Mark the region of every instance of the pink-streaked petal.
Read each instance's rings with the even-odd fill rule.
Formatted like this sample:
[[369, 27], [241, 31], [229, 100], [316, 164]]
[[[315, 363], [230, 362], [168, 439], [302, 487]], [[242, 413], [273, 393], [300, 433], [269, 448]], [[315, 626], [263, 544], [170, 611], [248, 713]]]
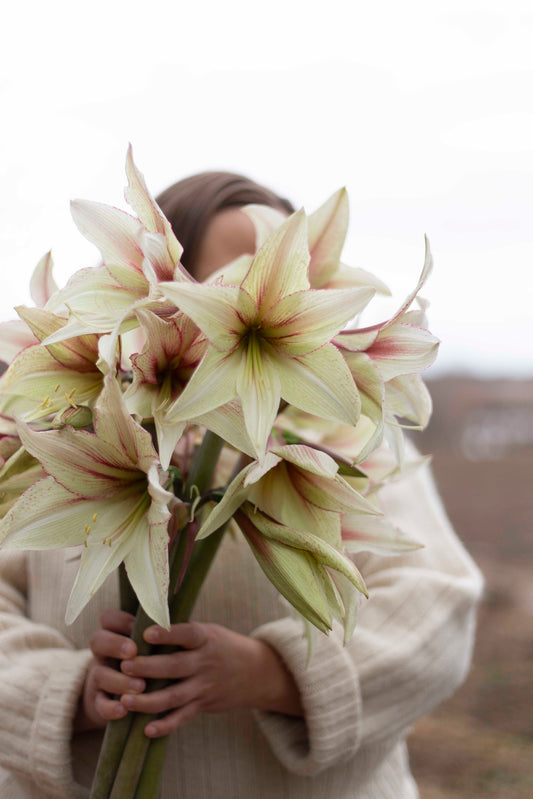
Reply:
[[181, 395], [167, 410], [167, 421], [171, 423], [196, 419], [233, 400], [237, 395], [236, 382], [241, 360], [241, 353], [237, 351], [229, 354], [219, 352], [215, 349], [209, 348]]
[[153, 413], [154, 422], [155, 422], [159, 451], [159, 458], [163, 469], [167, 469], [171, 460], [176, 446], [183, 433], [186, 422], [168, 423], [166, 417], [166, 412], [156, 408]]
[[95, 543], [91, 542], [82, 551], [79, 570], [68, 601], [65, 619], [66, 624], [72, 624], [96, 592], [101, 586], [109, 574], [114, 572], [127, 555], [132, 545], [131, 536], [125, 536], [110, 546], [100, 541]]
[[358, 389], [361, 400], [361, 411], [378, 425], [382, 420], [385, 388], [383, 380], [380, 372], [369, 356], [363, 352], [354, 352], [344, 351], [344, 356]]
[[36, 266], [30, 280], [30, 294], [36, 306], [41, 308], [44, 307], [52, 295], [56, 292], [58, 288], [52, 275], [53, 267], [53, 262], [51, 252], [47, 252], [41, 259]]
[[140, 236], [143, 228], [140, 222], [128, 214], [116, 208], [99, 203], [88, 201], [76, 200], [71, 202], [71, 212], [75, 223], [82, 234], [101, 251], [104, 264], [120, 264], [130, 267], [139, 272], [142, 267], [143, 254], [140, 245]]
[[387, 381], [400, 375], [418, 373], [428, 368], [435, 361], [440, 341], [428, 331], [424, 329], [396, 322], [380, 331], [377, 338], [367, 352], [378, 367], [383, 379]]
[[242, 352], [242, 362], [236, 377], [236, 390], [242, 406], [246, 428], [258, 459], [264, 458], [267, 442], [279, 409], [280, 397], [280, 381], [275, 367], [268, 355], [258, 342], [250, 341], [247, 348]]
[[[87, 335], [70, 339], [54, 345], [47, 346], [48, 351], [58, 363], [68, 368], [80, 371], [94, 371], [98, 353], [98, 340], [96, 335]], [[65, 326], [67, 320], [48, 311], [40, 308], [29, 308], [19, 305], [16, 309], [19, 315], [32, 331], [37, 338], [42, 341]]]
[[168, 251], [166, 238], [160, 234], [156, 233], [143, 232], [141, 239], [141, 243], [145, 258], [144, 256], [142, 267], [144, 275], [151, 284], [155, 285], [163, 281], [170, 281], [174, 279], [175, 269], [174, 263]]
[[372, 516], [348, 513], [343, 515], [341, 524], [343, 544], [347, 552], [354, 554], [360, 552], [367, 551], [380, 555], [395, 555], [419, 549], [421, 544], [411, 539], [399, 528], [394, 525], [382, 515]]
[[273, 345], [292, 355], [300, 355], [317, 348], [330, 341], [344, 326], [352, 318], [366, 306], [375, 293], [373, 289], [356, 288], [339, 291], [329, 290], [310, 290], [285, 297], [265, 315], [263, 325], [265, 334]]
[[0, 522], [0, 547], [6, 549], [26, 549], [33, 550], [58, 548], [82, 544], [86, 537], [85, 525], [90, 523], [94, 513], [99, 511], [100, 500], [86, 501], [68, 491], [57, 483], [52, 477], [46, 477], [32, 485], [17, 501]]
[[352, 487], [341, 477], [337, 476], [333, 479], [326, 479], [302, 470], [291, 472], [291, 479], [294, 485], [301, 495], [305, 497], [308, 501], [325, 510], [336, 512], [356, 510], [362, 513], [376, 514], [375, 507]]
[[90, 498], [104, 497], [120, 491], [123, 487], [142, 477], [133, 463], [128, 465], [127, 461], [121, 461], [113, 447], [99, 439], [95, 435], [82, 430], [76, 431], [69, 427], [58, 430], [36, 432], [26, 425], [19, 423], [18, 428], [20, 438], [26, 450], [41, 462], [44, 470], [66, 489], [79, 497]]
[[137, 465], [140, 470], [147, 472], [150, 466], [157, 458], [155, 451], [153, 447], [150, 434], [134, 421], [125, 408], [121, 390], [115, 377], [110, 374], [105, 379], [104, 388], [96, 404], [95, 413], [95, 431], [98, 437], [112, 446], [119, 452], [123, 454], [124, 462], [129, 462]]
[[126, 172], [128, 180], [128, 185], [124, 193], [126, 200], [136, 213], [145, 227], [150, 231], [162, 234], [167, 242], [168, 251], [175, 265], [179, 262], [183, 252], [183, 248], [175, 236], [170, 224], [148, 190], [144, 177], [134, 163], [131, 143], [128, 148], [126, 160]]
[[93, 404], [102, 387], [103, 376], [94, 365], [92, 371], [76, 371], [60, 364], [44, 347], [37, 345], [25, 349], [17, 356], [5, 374], [3, 386], [3, 395], [24, 396], [31, 400], [31, 408], [37, 410], [40, 406], [42, 411], [36, 418], [49, 415], [63, 409], [69, 405]]
[[360, 413], [360, 399], [353, 379], [346, 363], [336, 348], [331, 344], [327, 344], [319, 349], [298, 358], [289, 358], [273, 355], [280, 378], [282, 396], [289, 404], [320, 417], [355, 425]]
[[246, 290], [258, 305], [265, 310], [273, 306], [283, 297], [298, 291], [309, 289], [307, 273], [309, 261], [309, 253], [307, 243], [307, 219], [303, 211], [299, 211], [287, 219], [267, 240], [254, 257], [249, 270], [242, 283], [242, 288]]
[[161, 291], [197, 324], [215, 348], [221, 351], [232, 349], [238, 344], [245, 329], [243, 318], [254, 318], [256, 314], [255, 305], [247, 294], [238, 287], [206, 284], [171, 283], [165, 282], [158, 285]]
[[218, 435], [239, 451], [246, 454], [251, 457], [255, 457], [255, 451], [246, 428], [242, 408], [240, 401], [237, 399], [222, 406], [195, 418], [195, 423], [205, 427]]
[[309, 216], [308, 223], [309, 232], [308, 236], [311, 259], [309, 266], [309, 278], [312, 288], [321, 288], [331, 279], [339, 264], [342, 251], [348, 228], [349, 216], [348, 196], [346, 189], [342, 188], [332, 195], [322, 206]]
[[166, 524], [138, 525], [132, 536], [131, 547], [124, 559], [127, 573], [133, 589], [143, 609], [156, 624], [169, 629], [170, 625], [168, 602], [169, 570], [168, 555], [168, 533]]
[[338, 467], [335, 461], [328, 455], [320, 451], [302, 444], [292, 444], [273, 447], [272, 452], [287, 461], [313, 474], [322, 476], [326, 478], [334, 478], [338, 471]]

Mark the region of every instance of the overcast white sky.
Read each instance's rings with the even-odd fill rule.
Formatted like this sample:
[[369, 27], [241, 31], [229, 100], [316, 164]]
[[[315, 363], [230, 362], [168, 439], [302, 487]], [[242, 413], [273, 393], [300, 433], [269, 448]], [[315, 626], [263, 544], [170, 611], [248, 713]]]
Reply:
[[0, 236], [1, 270], [0, 319], [13, 318], [12, 306], [29, 301], [27, 283], [36, 261], [52, 247], [59, 285], [76, 269], [96, 262], [97, 252], [81, 237], [70, 218], [68, 200], [78, 196], [123, 206], [124, 160], [128, 141], [133, 143], [135, 159], [154, 193], [187, 174], [210, 168], [238, 170], [278, 190], [311, 212], [342, 184], [348, 187], [351, 203], [351, 228], [343, 259], [374, 271], [393, 288], [395, 300], [376, 307], [371, 319], [390, 313], [415, 283], [423, 261], [423, 233], [429, 234], [436, 267], [424, 293], [430, 301], [430, 327], [443, 341], [435, 374], [464, 369], [485, 375], [533, 376], [533, 222], [533, 7], [528, 0], [468, 0], [383, 2], [272, 0], [262, 4], [241, 0], [183, 2], [98, 0], [85, 4], [49, 1], [12, 4], [2, 27], [0, 50]]

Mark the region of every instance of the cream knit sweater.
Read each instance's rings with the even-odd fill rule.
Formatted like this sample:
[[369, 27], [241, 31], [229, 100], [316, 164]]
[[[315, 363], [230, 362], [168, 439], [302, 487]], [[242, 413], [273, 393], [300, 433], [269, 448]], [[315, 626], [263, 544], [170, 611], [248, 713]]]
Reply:
[[[262, 638], [277, 650], [297, 680], [305, 710], [305, 719], [240, 711], [216, 715], [200, 715], [171, 737], [165, 769], [163, 799], [381, 799], [413, 799], [418, 793], [409, 772], [404, 738], [412, 723], [452, 693], [465, 677], [471, 657], [476, 604], [482, 589], [482, 578], [450, 527], [426, 468], [386, 488], [382, 495], [382, 506], [401, 528], [426, 545], [424, 549], [397, 558], [367, 555], [357, 558], [371, 595], [362, 608], [354, 636], [345, 648], [338, 629], [328, 637], [319, 634], [310, 665], [300, 622], [295, 620], [259, 568], [244, 541], [227, 535], [204, 588], [193, 617]], [[86, 798], [101, 738], [98, 732], [72, 737], [71, 725], [90, 658], [88, 643], [103, 608], [117, 603], [117, 582], [110, 578], [71, 628], [64, 625], [65, 605], [78, 567], [75, 550], [37, 553], [0, 552], [0, 799]]]

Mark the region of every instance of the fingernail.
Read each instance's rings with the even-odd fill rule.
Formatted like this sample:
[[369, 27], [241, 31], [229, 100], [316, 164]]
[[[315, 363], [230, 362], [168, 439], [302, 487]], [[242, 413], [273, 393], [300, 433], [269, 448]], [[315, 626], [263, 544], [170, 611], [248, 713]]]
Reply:
[[129, 686], [132, 691], [140, 693], [144, 690], [145, 686], [144, 680], [140, 679], [131, 679], [129, 682]]
[[124, 695], [126, 696], [121, 697], [121, 703], [127, 708], [131, 708], [135, 705], [135, 700], [133, 696], [129, 695]]
[[124, 657], [133, 657], [135, 654], [135, 648], [133, 642], [129, 641], [124, 643], [121, 648], [121, 655]]
[[124, 716], [127, 712], [127, 709], [122, 704], [118, 704], [116, 708], [115, 713], [116, 718], [120, 718]]
[[156, 643], [159, 638], [159, 631], [155, 628], [149, 628], [145, 633], [145, 640], [146, 640], [151, 643]]
[[154, 725], [148, 725], [145, 729], [145, 734], [148, 736], [155, 736], [157, 733], [157, 727]]
[[128, 674], [128, 675], [133, 673], [133, 665], [132, 661], [123, 661], [121, 665], [121, 669], [123, 673]]

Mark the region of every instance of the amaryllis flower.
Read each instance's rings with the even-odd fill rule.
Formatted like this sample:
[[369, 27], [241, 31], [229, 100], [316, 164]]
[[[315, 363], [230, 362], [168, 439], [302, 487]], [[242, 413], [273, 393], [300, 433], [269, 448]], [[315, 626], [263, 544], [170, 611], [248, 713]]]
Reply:
[[353, 424], [358, 420], [360, 402], [354, 382], [344, 360], [330, 339], [373, 297], [374, 289], [310, 290], [307, 273], [309, 258], [305, 213], [299, 212], [290, 217], [260, 248], [240, 286], [164, 282], [159, 285], [163, 293], [195, 321], [210, 343], [207, 353], [182, 394], [167, 413], [175, 422], [194, 418], [239, 397], [248, 433], [258, 456], [264, 456], [266, 443], [279, 408], [280, 399], [317, 415]]
[[110, 573], [123, 561], [133, 588], [146, 613], [160, 625], [169, 626], [167, 595], [169, 577], [168, 564], [168, 523], [171, 515], [169, 507], [175, 498], [164, 487], [168, 475], [161, 470], [149, 433], [136, 424], [124, 408], [119, 385], [110, 374], [96, 406], [95, 433], [67, 428], [37, 433], [25, 424], [19, 424], [19, 434], [26, 451], [39, 460], [48, 477], [37, 482], [24, 493], [0, 523], [0, 547], [7, 549], [43, 549], [83, 545], [80, 567], [67, 607], [66, 622], [71, 623]]
[[[18, 354], [5, 374], [2, 387], [1, 407], [3, 412], [24, 417], [26, 421], [39, 419], [78, 406], [93, 405], [103, 386], [104, 377], [97, 364], [99, 356], [97, 335], [85, 335], [47, 346], [38, 343], [26, 348]], [[37, 342], [41, 341], [54, 332], [63, 328], [66, 320], [43, 309], [21, 307], [16, 309]]]
[[46, 344], [64, 340], [70, 336], [94, 333], [124, 332], [138, 325], [135, 308], [144, 306], [167, 316], [176, 310], [165, 301], [158, 289], [158, 282], [164, 280], [194, 280], [179, 263], [183, 250], [166, 219], [147, 189], [144, 179], [134, 163], [130, 146], [127, 156], [126, 169], [129, 183], [125, 191], [126, 198], [138, 215], [138, 219], [119, 209], [100, 203], [78, 200], [71, 202], [71, 212], [80, 232], [100, 250], [104, 265], [80, 270], [73, 275], [66, 287], [54, 295], [47, 307], [52, 311], [68, 308], [70, 315], [68, 325], [50, 336]]
[[167, 409], [180, 395], [206, 350], [206, 342], [196, 325], [182, 313], [168, 320], [161, 319], [151, 312], [138, 310], [137, 315], [146, 336], [146, 342], [142, 352], [131, 356], [133, 371], [133, 381], [123, 397], [129, 412], [144, 418], [153, 418], [156, 426], [160, 458], [163, 468], [167, 468], [176, 444], [183, 431], [186, 422], [170, 423], [167, 419]]
[[245, 467], [232, 482], [199, 531], [199, 539], [211, 534], [233, 515], [267, 576], [287, 599], [310, 621], [321, 630], [331, 629], [332, 615], [344, 622], [347, 638], [351, 634], [354, 618], [349, 610], [354, 608], [353, 591], [367, 594], [363, 580], [352, 561], [344, 555], [341, 534], [341, 520], [344, 514], [379, 517], [381, 513], [338, 474], [338, 466], [329, 455], [304, 445], [271, 445], [262, 463], [254, 462]]

